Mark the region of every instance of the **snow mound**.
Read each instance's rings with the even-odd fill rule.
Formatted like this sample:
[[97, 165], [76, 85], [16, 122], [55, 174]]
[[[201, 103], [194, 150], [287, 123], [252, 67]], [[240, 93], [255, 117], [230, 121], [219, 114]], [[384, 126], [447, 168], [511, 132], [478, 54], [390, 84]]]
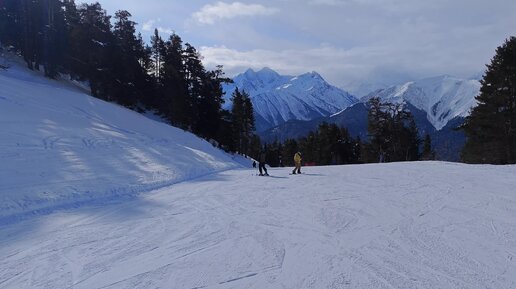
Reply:
[[228, 155], [190, 133], [150, 119], [133, 111], [89, 96], [69, 82], [48, 80], [15, 64], [10, 70], [0, 70], [0, 222], [30, 214], [40, 213], [62, 207], [75, 206], [85, 202], [105, 201], [123, 197], [132, 197], [141, 192], [219, 171], [241, 166]]

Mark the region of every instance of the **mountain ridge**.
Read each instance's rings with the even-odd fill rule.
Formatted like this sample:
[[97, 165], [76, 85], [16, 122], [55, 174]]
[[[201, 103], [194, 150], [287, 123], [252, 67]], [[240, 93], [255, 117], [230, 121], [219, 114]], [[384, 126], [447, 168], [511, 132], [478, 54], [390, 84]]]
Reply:
[[226, 92], [224, 109], [231, 109], [231, 95], [236, 88], [249, 94], [255, 111], [256, 125], [258, 133], [291, 120], [308, 120], [328, 116], [344, 109], [358, 102], [358, 99], [347, 92], [326, 82], [320, 74], [314, 71], [301, 74], [297, 76], [282, 75], [271, 69], [266, 67], [258, 71], [250, 69], [238, 75], [233, 79], [234, 83], [225, 85], [223, 90]]
[[425, 111], [428, 119], [437, 130], [441, 130], [453, 119], [459, 117], [463, 118], [469, 115], [470, 111], [477, 104], [475, 97], [480, 91], [480, 81], [473, 79], [462, 79], [448, 75], [441, 75], [408, 82], [375, 91], [361, 98], [361, 102], [365, 102], [373, 97], [378, 97], [385, 102], [393, 102], [397, 103], [405, 101], [410, 103], [419, 109]]

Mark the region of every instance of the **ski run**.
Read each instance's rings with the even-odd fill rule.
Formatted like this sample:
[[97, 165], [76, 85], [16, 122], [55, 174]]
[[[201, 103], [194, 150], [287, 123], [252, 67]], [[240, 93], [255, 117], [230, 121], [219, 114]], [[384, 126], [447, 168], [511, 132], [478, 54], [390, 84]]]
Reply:
[[271, 178], [257, 177], [252, 169], [229, 170], [142, 194], [132, 200], [115, 203], [93, 205], [60, 211], [0, 227], [0, 288], [313, 288], [516, 288], [516, 197], [514, 190], [516, 167], [467, 166], [449, 163], [428, 162], [393, 164], [306, 168], [301, 176], [289, 176], [289, 169], [270, 169]]
[[302, 167], [302, 175], [290, 175], [292, 168], [269, 169], [269, 177], [258, 177], [249, 160], [235, 158], [188, 133], [149, 119], [137, 113], [90, 97], [68, 82], [46, 80], [15, 65], [7, 71], [0, 71], [0, 288], [171, 288], [175, 289], [278, 288], [298, 289], [303, 288], [435, 288], [502, 289], [516, 288], [516, 166], [476, 166], [438, 162], [424, 162], [322, 167]]

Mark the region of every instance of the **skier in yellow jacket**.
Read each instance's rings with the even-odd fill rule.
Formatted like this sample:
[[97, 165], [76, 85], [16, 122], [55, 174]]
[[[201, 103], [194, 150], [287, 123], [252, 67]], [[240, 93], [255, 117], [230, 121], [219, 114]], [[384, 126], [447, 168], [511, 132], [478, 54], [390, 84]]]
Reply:
[[292, 173], [292, 174], [296, 174], [297, 171], [297, 174], [301, 174], [301, 165], [302, 157], [300, 152], [296, 152], [298, 153], [295, 153], [294, 158], [295, 167]]

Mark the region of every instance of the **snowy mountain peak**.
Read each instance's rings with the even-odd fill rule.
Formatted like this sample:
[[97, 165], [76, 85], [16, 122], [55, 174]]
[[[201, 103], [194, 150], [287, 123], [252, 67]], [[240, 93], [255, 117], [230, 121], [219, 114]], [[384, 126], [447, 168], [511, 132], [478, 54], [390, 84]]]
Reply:
[[258, 71], [259, 74], [266, 74], [275, 75], [279, 76], [279, 73], [278, 73], [272, 69], [268, 67], [265, 67]]
[[326, 82], [320, 74], [314, 71], [306, 73], [305, 73], [301, 75], [296, 79], [298, 80], [311, 79], [318, 80], [324, 82]]
[[247, 79], [254, 80], [259, 80], [263, 82], [268, 83], [272, 82], [279, 78], [280, 76], [277, 72], [267, 67], [265, 67], [258, 71], [252, 70], [254, 69], [249, 69], [243, 74]]
[[464, 117], [469, 115], [470, 111], [476, 104], [475, 98], [478, 94], [480, 89], [480, 83], [476, 80], [467, 80], [461, 79], [448, 75], [442, 75], [399, 85], [376, 91], [362, 98], [361, 101], [365, 102], [373, 97], [380, 97], [383, 101], [396, 102], [400, 102], [405, 101], [426, 112], [428, 119], [436, 129], [441, 130], [451, 120], [457, 117]]
[[320, 74], [314, 71], [302, 74], [294, 77], [281, 75], [269, 68], [264, 68], [259, 71], [249, 69], [244, 73], [237, 76], [233, 79], [234, 83], [225, 86], [226, 98], [225, 109], [231, 108], [231, 95], [236, 88], [249, 94], [253, 103], [257, 125], [257, 130], [262, 131], [290, 120], [310, 120], [316, 118], [330, 115], [350, 106], [358, 101], [355, 97], [344, 91], [327, 83]]

